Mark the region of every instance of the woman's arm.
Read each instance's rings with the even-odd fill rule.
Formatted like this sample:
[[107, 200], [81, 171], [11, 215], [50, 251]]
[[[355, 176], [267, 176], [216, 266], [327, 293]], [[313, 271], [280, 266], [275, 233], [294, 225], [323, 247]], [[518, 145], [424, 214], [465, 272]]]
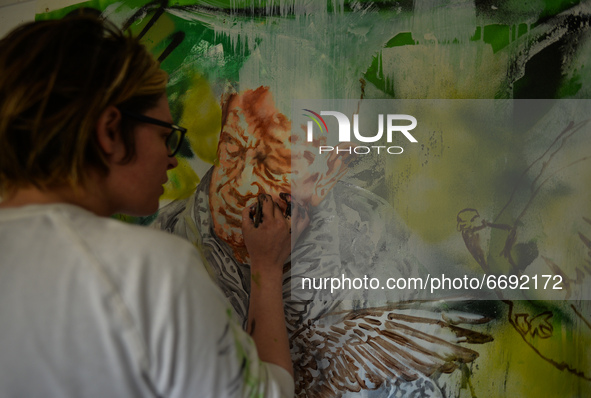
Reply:
[[263, 195], [261, 199], [262, 203], [262, 220], [256, 228], [251, 216], [253, 210], [247, 207], [242, 213], [242, 227], [245, 241], [251, 260], [251, 286], [247, 332], [250, 333], [255, 342], [260, 359], [266, 362], [275, 364], [285, 369], [293, 376], [293, 368], [289, 348], [289, 342], [286, 327], [282, 294], [283, 264], [291, 252], [292, 230], [296, 239], [309, 222], [307, 215], [298, 214], [299, 206], [295, 206], [291, 224], [284, 216], [280, 208], [269, 195]]

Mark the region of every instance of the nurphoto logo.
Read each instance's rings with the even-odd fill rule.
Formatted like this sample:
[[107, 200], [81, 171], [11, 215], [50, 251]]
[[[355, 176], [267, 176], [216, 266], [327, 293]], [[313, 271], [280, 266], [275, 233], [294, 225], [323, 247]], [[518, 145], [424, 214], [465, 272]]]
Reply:
[[[384, 115], [386, 122], [386, 140], [388, 144], [392, 143], [395, 136], [401, 134], [412, 143], [418, 142], [409, 131], [414, 129], [417, 125], [417, 119], [411, 115], [397, 114], [378, 114], [378, 130], [376, 134], [372, 136], [362, 135], [359, 128], [359, 114], [353, 114], [353, 134], [356, 141], [364, 143], [374, 143], [380, 141], [384, 134]], [[307, 123], [307, 142], [314, 142], [314, 126], [316, 125], [321, 134], [329, 134], [328, 128], [323, 116], [331, 116], [335, 117], [338, 123], [338, 139], [339, 143], [352, 143], [351, 130], [351, 123], [349, 119], [345, 114], [335, 111], [321, 111], [318, 113], [308, 109], [302, 109], [309, 114], [302, 114], [311, 119]], [[348, 145], [341, 148], [337, 146], [322, 145], [318, 147], [319, 153], [335, 151], [338, 153], [343, 152], [352, 153], [363, 155], [375, 151], [379, 154], [381, 150], [389, 154], [401, 154], [404, 149], [400, 146], [387, 146], [383, 145], [361, 146]], [[406, 122], [410, 122], [410, 124], [403, 124]]]

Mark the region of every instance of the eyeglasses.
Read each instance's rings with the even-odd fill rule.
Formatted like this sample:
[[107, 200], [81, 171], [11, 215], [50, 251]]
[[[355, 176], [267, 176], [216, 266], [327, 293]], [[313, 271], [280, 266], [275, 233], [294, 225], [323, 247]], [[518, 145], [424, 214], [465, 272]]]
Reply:
[[169, 153], [169, 157], [175, 156], [179, 150], [182, 144], [185, 135], [187, 131], [187, 129], [174, 124], [173, 124], [156, 119], [137, 113], [118, 108], [122, 114], [126, 116], [134, 119], [138, 121], [156, 125], [169, 128], [172, 130], [166, 139], [166, 145], [168, 149]]

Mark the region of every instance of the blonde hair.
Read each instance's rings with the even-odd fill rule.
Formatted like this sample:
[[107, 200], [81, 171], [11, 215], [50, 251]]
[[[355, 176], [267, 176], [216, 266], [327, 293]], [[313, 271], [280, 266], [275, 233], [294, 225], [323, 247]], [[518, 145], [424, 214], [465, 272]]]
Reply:
[[[136, 112], [143, 112], [155, 106], [165, 92], [168, 77], [158, 63], [137, 39], [125, 34], [111, 24], [90, 16], [76, 16], [58, 20], [34, 22], [19, 27], [0, 41], [0, 195], [4, 195], [20, 187], [33, 185], [43, 189], [66, 183], [73, 185], [84, 184], [90, 168], [108, 174], [106, 159], [97, 141], [95, 127], [101, 113], [110, 105]], [[121, 128], [128, 161], [136, 155], [132, 121], [123, 117]]]

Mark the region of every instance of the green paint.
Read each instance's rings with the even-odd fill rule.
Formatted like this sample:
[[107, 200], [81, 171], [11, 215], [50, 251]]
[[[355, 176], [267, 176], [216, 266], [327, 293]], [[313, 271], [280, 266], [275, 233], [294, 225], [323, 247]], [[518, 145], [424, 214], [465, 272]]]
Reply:
[[508, 45], [510, 41], [510, 28], [508, 25], [496, 24], [492, 24], [484, 26], [483, 38], [484, 42], [490, 44], [493, 49], [494, 54]]
[[557, 93], [558, 98], [565, 98], [574, 97], [584, 85], [581, 80], [581, 76], [576, 69], [570, 79], [564, 81], [558, 90], [558, 95]]
[[381, 52], [376, 56], [372, 57], [372, 61], [371, 64], [363, 76], [366, 81], [374, 85], [381, 91], [388, 94], [394, 98], [394, 90], [386, 86], [383, 74], [381, 71], [382, 70], [381, 63]]
[[528, 30], [528, 25], [524, 23], [522, 23], [518, 25], [518, 37], [520, 37], [527, 33], [529, 29]]
[[138, 225], [150, 225], [157, 217], [158, 213], [148, 216], [142, 217], [123, 214], [115, 214], [110, 218], [116, 219], [122, 221], [126, 223]]
[[479, 26], [477, 26], [474, 35], [469, 39], [472, 41], [480, 41], [481, 39], [482, 32], [482, 28]]
[[404, 33], [400, 33], [391, 39], [386, 43], [385, 48], [389, 48], [410, 45], [415, 45], [416, 43], [412, 36], [412, 32], [402, 32]]
[[550, 17], [555, 16], [562, 12], [581, 3], [577, 0], [542, 0], [544, 7], [540, 15], [540, 20], [542, 21]]

